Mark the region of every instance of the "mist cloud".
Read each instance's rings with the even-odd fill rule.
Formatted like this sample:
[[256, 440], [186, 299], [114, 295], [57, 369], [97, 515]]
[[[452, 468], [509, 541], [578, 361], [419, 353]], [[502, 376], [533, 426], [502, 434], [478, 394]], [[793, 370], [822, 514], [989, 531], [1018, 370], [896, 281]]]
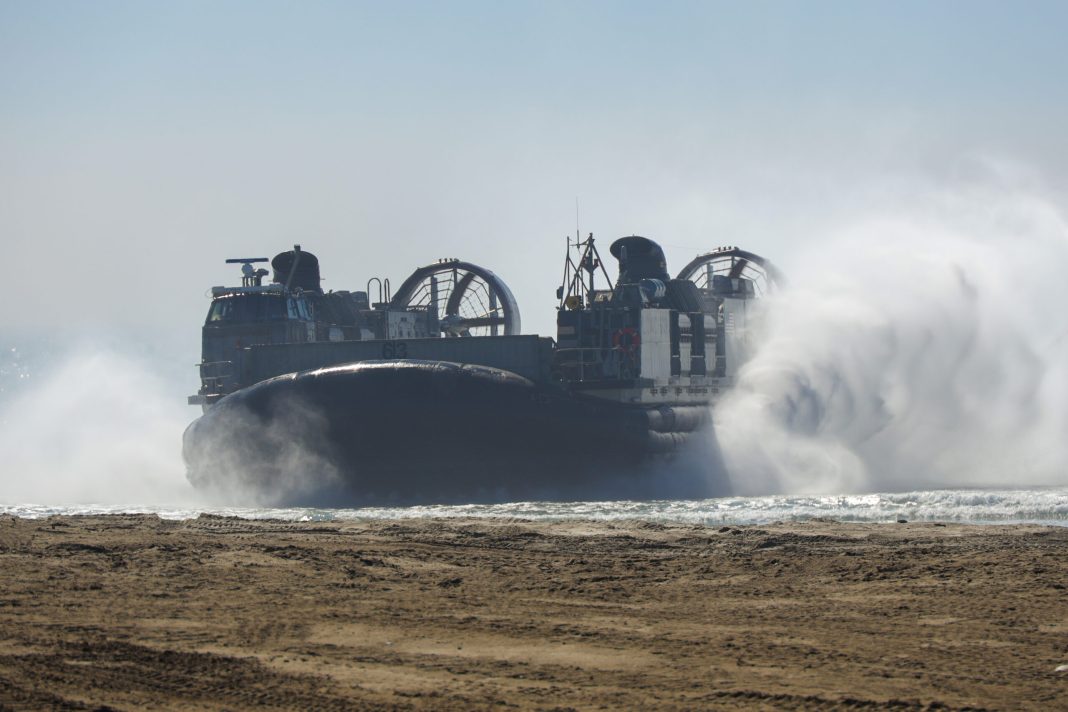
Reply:
[[1048, 485], [1068, 483], [1068, 347], [1068, 315], [1062, 310], [1068, 296], [1068, 224], [1052, 204], [1029, 192], [974, 185], [917, 201], [915, 195], [900, 202], [897, 210], [854, 221], [823, 240], [808, 241], [794, 259], [790, 286], [767, 302], [761, 348], [740, 375], [739, 387], [716, 409], [716, 421], [735, 491], [743, 494], [890, 491], [918, 488], [1001, 485]]
[[177, 389], [145, 363], [112, 350], [82, 347], [61, 358], [45, 373], [35, 375], [31, 386], [22, 388], [0, 405], [0, 452], [3, 456], [3, 468], [0, 474], [0, 501], [7, 503], [75, 504], [80, 503], [137, 504], [183, 504], [198, 499], [186, 479], [181, 456], [181, 432], [193, 414]]

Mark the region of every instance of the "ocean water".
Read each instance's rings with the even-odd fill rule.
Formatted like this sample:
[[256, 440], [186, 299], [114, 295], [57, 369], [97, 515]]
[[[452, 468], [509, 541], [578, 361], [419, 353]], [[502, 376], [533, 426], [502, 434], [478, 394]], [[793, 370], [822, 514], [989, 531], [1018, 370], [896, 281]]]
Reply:
[[191, 343], [177, 351], [141, 332], [85, 342], [0, 339], [0, 512], [24, 517], [141, 512], [177, 520], [210, 514], [297, 521], [448, 517], [493, 517], [537, 520], [632, 519], [717, 525], [829, 518], [849, 522], [937, 521], [1068, 525], [1068, 331], [1063, 315], [1047, 306], [1065, 302], [1064, 264], [1068, 264], [1068, 223], [1059, 203], [997, 181], [948, 193], [917, 183], [918, 203], [845, 222], [831, 234], [796, 240], [799, 252], [789, 259], [790, 286], [763, 302], [761, 317], [754, 316], [754, 349], [733, 390], [715, 407], [716, 434], [735, 496], [697, 501], [514, 502], [509, 504], [351, 509], [275, 509], [210, 506], [199, 502], [186, 479], [180, 453], [182, 431], [198, 412], [184, 403], [199, 384], [192, 368], [197, 324], [181, 327]]
[[203, 513], [252, 519], [275, 519], [289, 521], [316, 521], [447, 518], [499, 518], [541, 521], [634, 519], [707, 525], [758, 524], [825, 518], [845, 522], [942, 521], [980, 524], [1001, 523], [1028, 523], [1068, 526], [1068, 487], [1016, 489], [952, 489], [893, 493], [834, 495], [782, 495], [755, 497], [729, 497], [694, 501], [674, 500], [586, 502], [521, 502], [486, 505], [455, 505], [337, 509], [205, 507], [187, 506], [182, 507], [90, 504], [64, 505], [24, 504], [0, 504], [0, 513], [25, 518], [41, 518], [56, 515], [151, 513], [166, 519], [191, 519]]

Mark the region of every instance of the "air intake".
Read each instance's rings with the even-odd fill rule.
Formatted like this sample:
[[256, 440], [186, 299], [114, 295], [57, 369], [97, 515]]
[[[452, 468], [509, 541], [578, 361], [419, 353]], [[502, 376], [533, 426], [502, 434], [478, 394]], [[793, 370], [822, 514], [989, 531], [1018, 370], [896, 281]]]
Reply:
[[322, 292], [320, 284], [321, 278], [317, 259], [313, 254], [301, 250], [300, 245], [295, 245], [293, 250], [281, 253], [274, 257], [271, 264], [274, 271], [273, 282], [285, 285], [291, 289], [299, 288], [308, 291]]
[[618, 283], [624, 284], [636, 283], [643, 279], [655, 279], [666, 281], [671, 279], [666, 270], [666, 260], [663, 250], [655, 241], [639, 236], [622, 237], [611, 244], [610, 252], [619, 262], [619, 274]]

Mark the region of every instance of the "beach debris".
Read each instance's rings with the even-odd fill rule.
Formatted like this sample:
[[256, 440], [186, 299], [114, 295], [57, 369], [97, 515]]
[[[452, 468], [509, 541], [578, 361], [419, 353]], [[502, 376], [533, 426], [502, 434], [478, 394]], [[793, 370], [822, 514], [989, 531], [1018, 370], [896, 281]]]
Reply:
[[1068, 664], [1064, 664], [1060, 665], [1055, 668], [1055, 672], [1061, 673], [1064, 672], [1068, 672]]
[[897, 523], [902, 524], [908, 523], [908, 520], [904, 518], [898, 518], [897, 521]]

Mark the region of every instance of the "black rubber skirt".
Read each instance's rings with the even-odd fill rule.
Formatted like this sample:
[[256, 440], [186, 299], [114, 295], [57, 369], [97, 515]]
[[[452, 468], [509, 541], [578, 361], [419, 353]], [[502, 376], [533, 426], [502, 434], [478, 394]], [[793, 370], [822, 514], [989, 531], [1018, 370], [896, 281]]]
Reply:
[[445, 362], [408, 360], [357, 363], [276, 377], [227, 396], [189, 426], [184, 435], [183, 452], [190, 482], [219, 501], [250, 506], [291, 506], [334, 507], [551, 500], [698, 498], [723, 494], [722, 473], [706, 408], [630, 407], [539, 386], [518, 375], [498, 369]]

